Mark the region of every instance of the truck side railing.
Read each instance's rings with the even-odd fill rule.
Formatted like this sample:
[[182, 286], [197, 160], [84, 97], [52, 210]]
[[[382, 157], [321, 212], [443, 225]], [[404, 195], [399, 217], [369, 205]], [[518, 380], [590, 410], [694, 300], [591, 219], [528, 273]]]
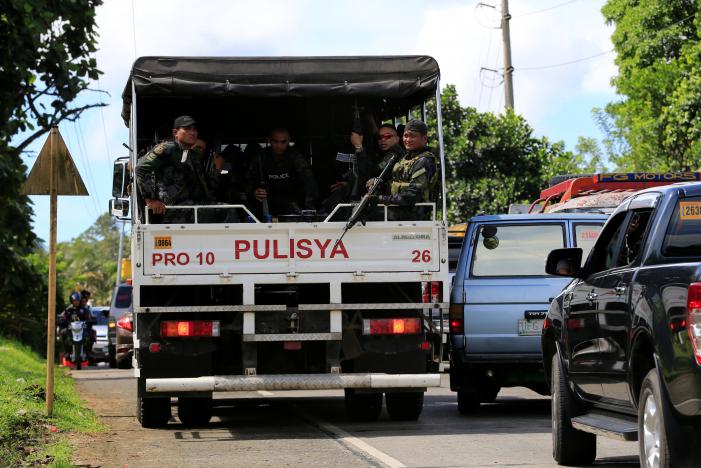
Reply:
[[[323, 222], [331, 222], [334, 216], [339, 209], [357, 206], [357, 204], [349, 203], [342, 204], [337, 204], [336, 206]], [[436, 210], [435, 203], [431, 202], [420, 202], [422, 203], [417, 203], [413, 206], [430, 207], [431, 209], [431, 221], [436, 221]], [[377, 204], [376, 206], [383, 207], [384, 219], [379, 221], [388, 221], [388, 208], [395, 208], [400, 206], [398, 205], [393, 205]]]
[[[240, 209], [244, 211], [247, 217], [247, 222], [252, 223], [262, 223], [245, 205], [239, 204], [216, 204], [214, 205], [165, 205], [166, 210], [176, 211], [192, 210], [194, 214], [193, 221], [184, 224], [200, 224], [200, 210], [227, 210]], [[351, 208], [357, 205], [352, 203], [345, 203], [341, 204], [337, 204], [331, 213], [320, 222], [340, 222], [338, 221], [333, 221], [333, 218], [340, 208]], [[432, 202], [417, 203], [413, 206], [425, 207], [430, 208], [431, 216], [430, 221], [436, 221], [436, 204]], [[390, 205], [378, 204], [378, 206], [383, 208], [383, 219], [376, 221], [381, 222], [391, 221], [388, 218], [389, 209], [394, 208], [400, 208], [400, 205]], [[144, 206], [145, 216], [145, 224], [151, 224], [151, 210]], [[217, 222], [217, 224], [227, 224], [227, 222]], [[183, 223], [174, 223], [178, 225]]]

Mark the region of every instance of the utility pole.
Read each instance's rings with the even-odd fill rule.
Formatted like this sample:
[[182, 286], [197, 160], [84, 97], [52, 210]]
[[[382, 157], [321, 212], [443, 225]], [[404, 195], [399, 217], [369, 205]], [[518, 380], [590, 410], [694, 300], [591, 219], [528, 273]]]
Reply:
[[512, 78], [513, 68], [511, 61], [510, 29], [509, 22], [511, 17], [509, 10], [508, 0], [502, 0], [502, 19], [501, 24], [503, 44], [504, 76], [505, 108], [509, 108], [514, 109], [513, 82]]

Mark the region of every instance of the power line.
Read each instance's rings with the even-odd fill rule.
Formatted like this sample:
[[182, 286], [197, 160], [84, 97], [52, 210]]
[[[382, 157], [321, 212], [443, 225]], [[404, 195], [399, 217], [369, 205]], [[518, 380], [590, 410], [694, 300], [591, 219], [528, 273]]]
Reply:
[[[499, 64], [499, 60], [502, 52], [501, 46], [501, 42], [500, 41], [497, 45], [497, 51], [494, 62], [494, 69], [497, 69]], [[489, 94], [487, 106], [487, 111], [491, 113], [491, 106], [493, 94], [494, 90], [498, 87], [493, 87], [489, 89]], [[502, 77], [503, 79], [503, 74]]]
[[[100, 114], [102, 126], [104, 142], [106, 151], [105, 156], [107, 159], [108, 165], [112, 165], [112, 159], [110, 154], [108, 141], [105, 122], [104, 115], [104, 106], [101, 105], [99, 109], [100, 110]], [[98, 89], [102, 91], [100, 83], [99, 78], [97, 79]], [[101, 97], [100, 99], [100, 104], [103, 104]]]
[[[574, 64], [593, 59], [610, 53], [615, 51], [615, 47], [611, 49], [588, 56], [564, 62], [554, 64], [530, 67], [519, 67], [515, 70], [523, 71], [540, 70], [560, 67]], [[695, 17], [697, 15], [693, 14], [682, 19], [663, 28], [657, 30], [653, 33], [656, 35], [671, 28], [684, 23]]]
[[482, 2], [478, 2], [475, 6], [474, 15], [476, 20], [479, 25], [486, 29], [500, 29], [501, 27], [500, 22], [493, 21], [493, 25], [487, 25], [482, 22], [477, 14], [477, 10], [482, 7], [489, 8], [496, 12], [497, 8], [496, 5], [491, 4]]
[[[77, 143], [74, 147], [73, 143], [73, 139], [70, 134], [66, 128], [65, 136], [68, 141], [69, 149], [70, 147], [77, 148], [77, 152], [72, 153], [79, 157], [80, 155], [80, 149]], [[88, 205], [85, 197], [78, 197], [80, 200], [86, 213], [87, 212], [95, 208], [91, 205]], [[81, 161], [82, 163], [82, 158]]]
[[580, 0], [569, 0], [564, 2], [548, 7], [541, 9], [519, 14], [512, 14], [512, 17], [522, 17], [529, 16], [549, 11], [562, 7]]
[[576, 59], [570, 61], [547, 65], [530, 67], [515, 67], [515, 71], [523, 71], [540, 70], [560, 67], [574, 64], [585, 61], [605, 55], [606, 55], [614, 51], [613, 47], [612, 49], [605, 51], [589, 56]]
[[[492, 50], [492, 42], [494, 38], [494, 31], [500, 27], [492, 27], [483, 25], [477, 17], [477, 9], [481, 7], [491, 8], [493, 15], [498, 11], [495, 5], [480, 2], [476, 4], [475, 15], [478, 23], [485, 29], [490, 29], [488, 45], [481, 63], [489, 63], [490, 61]], [[482, 67], [479, 72], [478, 76], [481, 86], [480, 85], [479, 97], [477, 105], [477, 109], [481, 109], [482, 105], [482, 98], [485, 87], [491, 90], [492, 86], [489, 86], [484, 83], [483, 74], [485, 67]], [[498, 57], [499, 51], [497, 51], [497, 59]]]
[[99, 216], [99, 209], [95, 199], [97, 195], [97, 190], [91, 168], [89, 162], [87, 150], [85, 145], [79, 120], [73, 122], [77, 140], [80, 151], [81, 159], [86, 169], [87, 180], [89, 189], [93, 192], [94, 195], [90, 197], [93, 204], [95, 218]]

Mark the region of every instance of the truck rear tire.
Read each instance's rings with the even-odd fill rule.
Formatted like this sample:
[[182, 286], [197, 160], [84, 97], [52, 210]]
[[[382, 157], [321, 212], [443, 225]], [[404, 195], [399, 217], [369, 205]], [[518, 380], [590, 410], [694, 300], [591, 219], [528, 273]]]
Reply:
[[638, 407], [638, 442], [640, 453], [640, 467], [658, 466], [664, 468], [672, 466], [698, 466], [698, 448], [690, 430], [685, 431], [677, 419], [655, 368], [652, 368], [647, 374], [640, 389], [640, 395]]
[[424, 398], [424, 392], [401, 392], [397, 393], [386, 393], [385, 397], [386, 401], [387, 411], [391, 419], [399, 421], [414, 421], [418, 419], [422, 411]]
[[189, 427], [200, 427], [208, 424], [212, 415], [212, 397], [205, 398], [179, 397], [178, 400], [178, 417], [183, 425]]
[[158, 428], [167, 425], [171, 417], [170, 398], [166, 397], [148, 398], [139, 397], [137, 400], [137, 418], [143, 428]]
[[474, 392], [459, 391], [457, 394], [458, 409], [459, 413], [464, 415], [469, 414], [473, 414], [478, 412], [480, 408], [480, 401], [481, 399], [478, 393]]
[[479, 399], [481, 403], [493, 403], [496, 399], [501, 388], [500, 386], [492, 384], [487, 384], [480, 387], [478, 390]]
[[561, 465], [590, 465], [596, 459], [596, 435], [575, 429], [571, 424], [571, 418], [580, 415], [581, 411], [568, 386], [563, 372], [559, 354], [555, 353], [552, 359], [551, 373], [552, 397], [551, 404], [553, 455], [554, 460]]
[[345, 389], [345, 404], [347, 413], [350, 418], [355, 421], [362, 421], [366, 422], [375, 421], [378, 419], [382, 409], [382, 393], [357, 393], [352, 389]]

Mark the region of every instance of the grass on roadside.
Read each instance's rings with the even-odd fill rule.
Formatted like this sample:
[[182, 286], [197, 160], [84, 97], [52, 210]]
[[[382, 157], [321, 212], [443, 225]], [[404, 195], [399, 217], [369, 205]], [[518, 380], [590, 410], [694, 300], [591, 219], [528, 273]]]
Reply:
[[0, 337], [0, 456], [3, 466], [20, 466], [24, 464], [49, 463], [60, 466], [70, 466], [71, 451], [68, 441], [59, 434], [67, 432], [100, 432], [103, 427], [92, 412], [84, 407], [74, 387], [74, 382], [66, 373], [65, 369], [57, 367], [55, 371], [54, 409], [52, 418], [45, 417], [45, 380], [46, 372], [45, 361], [27, 347], [11, 340]]

